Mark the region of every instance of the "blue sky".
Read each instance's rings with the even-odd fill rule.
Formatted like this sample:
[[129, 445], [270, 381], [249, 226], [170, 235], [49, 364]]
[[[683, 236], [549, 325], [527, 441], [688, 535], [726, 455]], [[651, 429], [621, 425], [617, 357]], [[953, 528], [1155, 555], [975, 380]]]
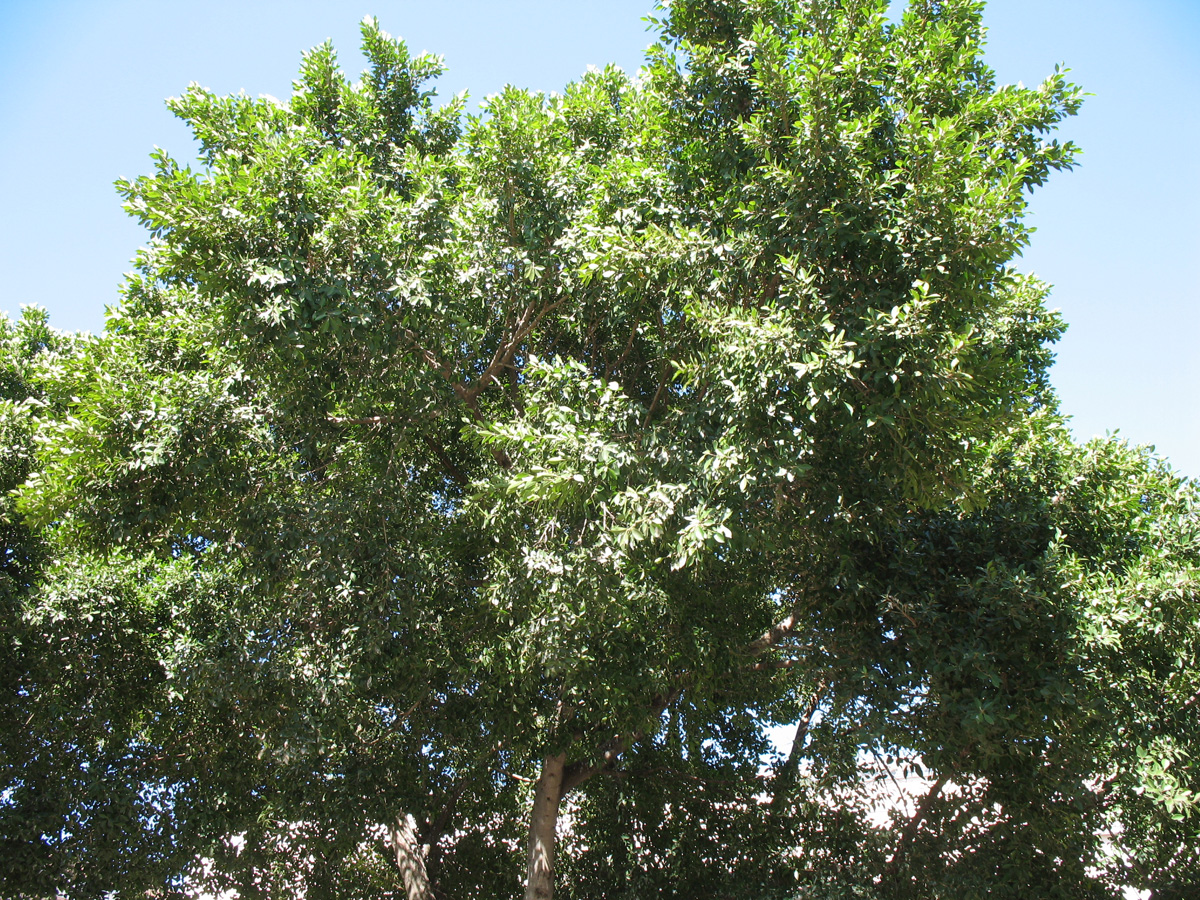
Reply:
[[[288, 96], [301, 51], [331, 37], [348, 71], [360, 71], [357, 24], [368, 12], [414, 48], [444, 54], [450, 71], [438, 84], [444, 95], [468, 88], [476, 100], [506, 84], [556, 91], [590, 65], [614, 62], [635, 71], [650, 37], [641, 21], [652, 0], [481, 2], [477, 0], [358, 0], [351, 2], [224, 0], [190, 3], [139, 0], [0, 0], [0, 308], [15, 313], [21, 303], [44, 304], [57, 328], [98, 330], [144, 233], [121, 209], [111, 182], [150, 170], [148, 153], [156, 144], [185, 159], [192, 155], [189, 136], [161, 102], [194, 80], [217, 91]], [[1071, 327], [1060, 348], [1054, 379], [1079, 438], [1116, 429], [1138, 443], [1154, 443], [1183, 473], [1200, 474], [1200, 233], [1200, 0], [992, 0], [984, 17], [990, 29], [987, 57], [1002, 82], [1036, 83], [1062, 61], [1092, 97], [1062, 132], [1085, 148], [1081, 168], [1057, 177], [1033, 197], [1031, 222], [1039, 229], [1020, 266], [1055, 284], [1051, 304], [1062, 308]]]

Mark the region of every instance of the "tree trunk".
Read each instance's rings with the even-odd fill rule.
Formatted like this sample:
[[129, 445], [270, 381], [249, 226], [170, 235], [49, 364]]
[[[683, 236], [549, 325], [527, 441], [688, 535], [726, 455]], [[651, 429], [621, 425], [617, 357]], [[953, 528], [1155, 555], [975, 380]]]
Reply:
[[561, 796], [566, 753], [561, 753], [555, 756], [544, 757], [541, 773], [536, 785], [529, 833], [527, 883], [524, 900], [553, 900], [554, 858], [557, 820]]
[[396, 854], [396, 863], [402, 875], [407, 900], [434, 900], [425, 864], [425, 859], [410, 816], [402, 815], [388, 830], [388, 842]]

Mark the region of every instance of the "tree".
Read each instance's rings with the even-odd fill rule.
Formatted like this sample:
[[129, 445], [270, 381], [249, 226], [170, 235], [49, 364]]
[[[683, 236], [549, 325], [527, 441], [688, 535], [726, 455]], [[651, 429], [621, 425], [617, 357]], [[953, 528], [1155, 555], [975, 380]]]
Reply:
[[[58, 737], [57, 749], [137, 761], [109, 775], [143, 805], [129, 815], [160, 849], [129, 862], [121, 893], [204, 882], [249, 896], [383, 894], [398, 877], [408, 897], [501, 895], [519, 889], [511, 851], [526, 833], [526, 897], [552, 896], [560, 805], [573, 802], [574, 832], [610, 846], [629, 823], [612, 785], [635, 784], [634, 797], [760, 822], [770, 853], [814, 823], [802, 846], [843, 840], [869, 867], [879, 842], [853, 815], [834, 828], [819, 825], [864, 742], [834, 726], [857, 716], [877, 745], [915, 752], [946, 777], [985, 771], [1009, 732], [1044, 736], [1048, 703], [1021, 699], [1074, 672], [1068, 658], [1024, 671], [1036, 654], [1072, 646], [1058, 626], [1016, 634], [1012, 623], [1041, 618], [1022, 568], [1048, 553], [1049, 522], [1009, 523], [996, 454], [1054, 417], [1046, 372], [1061, 322], [1042, 305], [1046, 288], [1007, 267], [1026, 240], [1026, 192], [1072, 161], [1075, 148], [1042, 137], [1080, 102], [1061, 72], [1036, 88], [997, 88], [982, 59], [979, 4], [917, 0], [894, 26], [877, 0], [679, 0], [667, 6], [640, 81], [609, 67], [549, 97], [509, 88], [464, 120], [462, 97], [438, 108], [427, 85], [441, 65], [364, 22], [367, 73], [351, 85], [327, 45], [306, 54], [291, 101], [216, 96], [195, 86], [172, 104], [202, 145], [197, 172], [157, 151], [156, 174], [120, 185], [130, 209], [154, 235], [101, 335], [41, 372], [38, 467], [21, 488], [22, 509], [72, 568], [48, 579], [23, 616], [77, 636], [98, 607], [121, 611], [98, 632], [133, 642], [125, 657], [90, 652], [92, 680], [117, 666], [137, 681], [107, 695], [121, 715], [94, 717], [95, 746]], [[811, 738], [830, 774], [823, 796], [794, 759], [781, 761], [770, 810], [749, 805], [768, 721], [810, 721], [820, 712]], [[942, 554], [957, 607], [928, 600], [920, 615], [1007, 661], [971, 668], [915, 625], [927, 560]], [[885, 863], [896, 885], [925, 848], [925, 822], [942, 822], [936, 791]], [[737, 784], [724, 801], [680, 792], [687, 773]], [[609, 775], [631, 759], [673, 774], [663, 783]], [[60, 867], [53, 886], [83, 897], [106, 889]], [[577, 849], [568, 864], [582, 874], [596, 857]], [[961, 574], [996, 558], [988, 581]], [[1043, 784], [1027, 753], [1022, 784]], [[88, 815], [62, 834], [96, 830]], [[1082, 833], [1051, 822], [1057, 840]], [[996, 724], [997, 696], [1014, 707]], [[128, 862], [136, 846], [109, 841]], [[982, 615], [995, 630], [971, 636]]]

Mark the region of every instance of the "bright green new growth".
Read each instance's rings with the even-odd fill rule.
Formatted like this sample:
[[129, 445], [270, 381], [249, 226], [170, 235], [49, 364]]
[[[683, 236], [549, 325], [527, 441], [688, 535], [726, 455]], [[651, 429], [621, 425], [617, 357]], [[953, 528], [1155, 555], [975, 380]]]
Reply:
[[[37, 571], [5, 596], [9, 706], [0, 808], [0, 882], [11, 895], [125, 896], [233, 888], [243, 897], [446, 896], [596, 896], [1030, 896], [1112, 896], [1125, 883], [1163, 890], [1200, 871], [1195, 854], [1198, 534], [1195, 490], [1141, 453], [1108, 441], [1080, 450], [1066, 439], [1046, 377], [1062, 322], [1044, 308], [1045, 286], [1008, 268], [1029, 235], [1021, 220], [1029, 190], [1072, 162], [1075, 148], [1046, 137], [1080, 102], [1061, 72], [1034, 89], [997, 87], [982, 60], [979, 4], [915, 1], [896, 25], [876, 0], [678, 0], [668, 5], [641, 77], [597, 70], [552, 97], [509, 88], [465, 118], [463, 97], [437, 107], [428, 85], [442, 66], [363, 22], [368, 71], [352, 85], [326, 45], [306, 55], [290, 102], [216, 96], [195, 86], [170, 104], [202, 143], [196, 171], [156, 152], [156, 174], [119, 186], [152, 237], [100, 339], [18, 341], [36, 322], [6, 326], [5, 486], [21, 486], [7, 547], [38, 546]], [[886, 757], [928, 772], [927, 792], [892, 829], [870, 824]], [[765, 726], [800, 723], [792, 755], [773, 758]]]

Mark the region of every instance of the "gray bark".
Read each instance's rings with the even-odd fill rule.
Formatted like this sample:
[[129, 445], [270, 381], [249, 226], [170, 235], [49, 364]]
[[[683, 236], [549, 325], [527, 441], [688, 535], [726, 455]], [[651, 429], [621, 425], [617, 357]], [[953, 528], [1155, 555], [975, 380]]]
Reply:
[[529, 834], [527, 882], [524, 900], [552, 900], [553, 892], [556, 830], [565, 764], [565, 753], [544, 757], [541, 774], [536, 784]]
[[424, 854], [416, 833], [413, 820], [410, 816], [404, 815], [399, 817], [388, 830], [388, 843], [395, 853], [396, 863], [402, 875], [407, 900], [434, 900], [425, 864]]

